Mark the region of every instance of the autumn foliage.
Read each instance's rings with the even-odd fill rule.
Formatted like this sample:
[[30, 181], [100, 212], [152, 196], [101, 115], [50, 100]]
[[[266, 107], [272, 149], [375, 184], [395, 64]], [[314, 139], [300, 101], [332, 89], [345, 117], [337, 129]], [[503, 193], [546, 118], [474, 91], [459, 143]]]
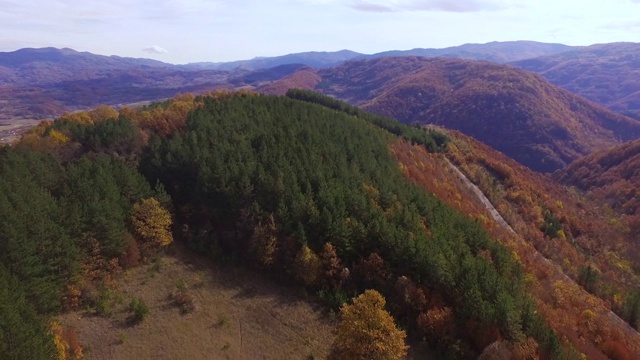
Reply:
[[[342, 306], [345, 336], [336, 341], [335, 357], [352, 358], [346, 351], [376, 352], [364, 358], [398, 358], [405, 352], [404, 332], [398, 331], [391, 314], [412, 339], [423, 339], [443, 356], [477, 357], [489, 343], [506, 342], [513, 353], [554, 357], [563, 350], [559, 339], [546, 322], [565, 339], [581, 346], [587, 338], [588, 350], [604, 349], [603, 339], [614, 339], [618, 348], [634, 351], [631, 339], [607, 322], [607, 305], [564, 277], [558, 267], [577, 280], [586, 258], [594, 269], [583, 277], [585, 287], [621, 309], [634, 298], [619, 291], [621, 284], [634, 279], [627, 259], [615, 247], [605, 247], [599, 235], [617, 236], [616, 223], [601, 232], [604, 223], [590, 204], [550, 185], [548, 180], [454, 132], [403, 125], [328, 98], [309, 106], [318, 98], [292, 99], [256, 95], [218, 93], [202, 97], [185, 96], [137, 109], [122, 108], [116, 120], [108, 109], [62, 118], [35, 129], [17, 147], [0, 151], [0, 185], [7, 196], [0, 198], [0, 215], [14, 221], [0, 222], [3, 231], [40, 242], [12, 242], [0, 259], [11, 266], [13, 280], [32, 270], [34, 282], [21, 291], [46, 305], [47, 314], [55, 312], [60, 303], [73, 308], [96, 297], [96, 289], [112, 285], [122, 268], [133, 265], [150, 249], [161, 249], [173, 241], [172, 227], [194, 250], [210, 256], [239, 260], [301, 286], [335, 309], [359, 293], [353, 304]], [[514, 234], [497, 222], [454, 170], [454, 165], [478, 186], [514, 230]], [[364, 314], [381, 331], [363, 330], [348, 321]], [[192, 303], [193, 298], [180, 288], [172, 297], [181, 308]], [[49, 269], [74, 271], [74, 281]], [[36, 210], [37, 216], [15, 204], [32, 204], [28, 210]], [[371, 341], [348, 342], [365, 336], [374, 337]], [[637, 315], [635, 306], [628, 309], [630, 319]], [[151, 190], [154, 182], [167, 191]], [[14, 263], [9, 260], [29, 258], [29, 262]], [[548, 257], [557, 267], [543, 260], [539, 253]], [[28, 219], [31, 226], [15, 227]], [[33, 270], [28, 264], [46, 264]], [[70, 262], [63, 267], [58, 258]]]
[[148, 199], [144, 199], [133, 205], [131, 221], [135, 234], [141, 238], [143, 242], [154, 247], [163, 247], [172, 243], [173, 239], [171, 232], [171, 228], [172, 222], [170, 213], [162, 207], [160, 203], [153, 197]]
[[[454, 207], [478, 220], [494, 236], [510, 248], [512, 253], [529, 273], [526, 277], [537, 300], [539, 308], [554, 329], [567, 338], [582, 336], [591, 340], [593, 345], [585, 346], [575, 341], [579, 349], [592, 356], [594, 347], [603, 352], [602, 341], [620, 329], [618, 345], [637, 353], [640, 349], [635, 345], [638, 336], [610, 320], [608, 313], [611, 308], [631, 324], [638, 305], [628, 284], [638, 283], [638, 278], [633, 273], [632, 253], [633, 245], [624, 239], [629, 235], [623, 223], [610, 211], [599, 208], [597, 204], [576, 192], [563, 188], [547, 177], [533, 172], [503, 155], [476, 141], [457, 132], [446, 131], [451, 140], [444, 156], [428, 153], [419, 147], [405, 142], [397, 142], [391, 149], [401, 163], [405, 175]], [[448, 160], [479, 188], [514, 232], [499, 224], [455, 172], [446, 168]], [[587, 328], [583, 323], [585, 310], [594, 314]], [[583, 286], [584, 290], [564, 277], [564, 273]], [[583, 330], [579, 336], [572, 328]], [[493, 261], [492, 256], [487, 256], [487, 261]], [[592, 166], [594, 172], [598, 166]]]
[[384, 360], [403, 359], [406, 353], [407, 347], [404, 341], [406, 335], [404, 331], [398, 329], [392, 317], [384, 308], [386, 302], [380, 293], [374, 290], [367, 290], [361, 295], [354, 299], [352, 305], [347, 304], [343, 305], [340, 311], [341, 320], [336, 333], [336, 339], [333, 345], [331, 359], [361, 359]]

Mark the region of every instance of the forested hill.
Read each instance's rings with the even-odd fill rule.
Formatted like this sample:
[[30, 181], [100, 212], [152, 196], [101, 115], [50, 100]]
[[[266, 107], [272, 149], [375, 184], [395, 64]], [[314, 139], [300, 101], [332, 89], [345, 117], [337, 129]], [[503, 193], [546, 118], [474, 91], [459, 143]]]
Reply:
[[555, 178], [568, 185], [574, 186], [588, 192], [590, 196], [609, 205], [613, 209], [629, 216], [633, 232], [637, 233], [640, 228], [640, 197], [637, 192], [640, 185], [640, 140], [636, 140], [606, 150], [600, 151], [580, 159], [571, 164], [565, 169], [554, 174]]
[[[441, 135], [405, 126], [375, 116], [357, 117], [322, 106], [286, 98], [239, 94], [208, 97], [185, 97], [136, 111], [80, 113], [43, 124], [26, 134], [18, 144], [0, 149], [0, 219], [0, 261], [3, 281], [2, 304], [0, 351], [7, 358], [44, 358], [56, 350], [47, 326], [47, 317], [69, 307], [98, 305], [95, 293], [84, 293], [84, 288], [104, 289], [105, 282], [116, 280], [117, 269], [135, 264], [138, 252], [143, 255], [170, 243], [164, 209], [173, 210], [173, 236], [199, 252], [214, 257], [233, 258], [319, 295], [330, 306], [336, 306], [367, 289], [377, 289], [386, 297], [397, 320], [414, 340], [427, 336], [432, 347], [453, 357], [475, 357], [490, 343], [503, 337], [514, 344], [529, 338], [540, 344], [539, 353], [556, 354], [561, 351], [559, 340], [540, 317], [526, 291], [521, 268], [506, 248], [491, 239], [481, 226], [407, 181], [388, 149], [396, 134], [440, 150], [444, 143]], [[478, 331], [489, 334], [480, 341], [475, 337]], [[398, 297], [399, 288], [410, 295]]]
[[[445, 153], [455, 160], [464, 158], [461, 141], [452, 144], [441, 131], [402, 124], [318, 94], [292, 90], [287, 98], [244, 93], [219, 93], [196, 97], [187, 95], [138, 109], [100, 107], [92, 111], [70, 114], [35, 127], [12, 146], [0, 149], [0, 282], [0, 304], [0, 354], [2, 358], [51, 358], [56, 351], [70, 352], [51, 317], [63, 310], [83, 308], [97, 315], [106, 313], [112, 287], [122, 270], [136, 265], [176, 241], [218, 262], [253, 268], [301, 290], [333, 310], [370, 288], [382, 293], [397, 324], [406, 330], [416, 357], [424, 357], [423, 346], [445, 358], [466, 359], [509, 353], [526, 358], [579, 358], [578, 350], [600, 355], [611, 346], [625, 354], [639, 351], [625, 334], [618, 336], [614, 345], [597, 343], [598, 328], [580, 336], [588, 341], [566, 336], [565, 324], [543, 318], [549, 314], [565, 314], [563, 301], [550, 312], [548, 294], [532, 296], [532, 285], [538, 277], [551, 281], [547, 272], [524, 273], [520, 258], [500, 233], [489, 232], [488, 220], [458, 211], [463, 198], [445, 202], [409, 179], [419, 165], [399, 160], [420, 152], [446, 165]], [[553, 209], [540, 225], [556, 238], [565, 219], [555, 219]], [[429, 169], [421, 162], [425, 174], [438, 178], [448, 165]], [[585, 325], [599, 324], [601, 313], [588, 310]], [[618, 331], [621, 325], [606, 319], [607, 331]], [[541, 237], [540, 241], [556, 241], [549, 237]], [[415, 148], [400, 154], [401, 148]], [[563, 341], [556, 331], [563, 331]]]
[[[368, 288], [375, 288], [385, 295], [397, 310], [398, 320], [415, 336], [429, 333], [428, 327], [416, 321], [420, 314], [437, 308], [446, 313], [444, 321], [452, 328], [441, 349], [452, 356], [471, 356], [482, 350], [475, 342], [472, 334], [483, 329], [515, 341], [527, 335], [537, 337], [544, 352], [560, 351], [558, 340], [534, 314], [533, 305], [524, 293], [521, 270], [503, 246], [490, 239], [481, 227], [408, 182], [387, 148], [394, 136], [372, 124], [376, 118], [357, 117], [321, 106], [283, 98], [256, 96], [239, 96], [224, 102], [205, 100], [205, 104], [192, 113], [185, 132], [166, 140], [152, 140], [149, 157], [143, 163], [144, 172], [164, 183], [178, 210], [177, 220], [194, 230], [189, 242], [198, 248], [233, 253], [261, 267], [320, 292], [322, 298], [334, 305]], [[399, 277], [411, 294], [410, 299], [397, 299]], [[334, 258], [333, 265], [319, 274], [315, 271], [329, 258]], [[409, 137], [410, 128], [397, 126], [401, 135]], [[202, 234], [219, 233], [215, 243]], [[488, 263], [480, 253], [490, 253], [493, 261]], [[492, 335], [479, 346], [485, 346], [497, 338]], [[450, 341], [461, 341], [461, 346], [451, 347]], [[431, 137], [423, 133], [425, 143]]]

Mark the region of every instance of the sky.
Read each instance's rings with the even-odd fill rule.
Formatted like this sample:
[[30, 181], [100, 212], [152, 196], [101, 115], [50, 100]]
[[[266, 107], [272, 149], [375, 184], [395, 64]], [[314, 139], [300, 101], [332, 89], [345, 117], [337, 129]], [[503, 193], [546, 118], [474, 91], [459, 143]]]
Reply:
[[368, 54], [390, 50], [405, 50], [415, 48], [440, 48], [470, 43], [484, 43], [492, 41], [528, 40], [576, 45], [623, 41], [640, 42], [640, 0], [387, 0], [67, 0], [0, 0], [0, 51], [11, 51], [27, 47], [65, 47], [98, 54], [150, 58], [177, 64], [206, 61], [220, 62], [309, 51], [335, 51], [346, 49]]

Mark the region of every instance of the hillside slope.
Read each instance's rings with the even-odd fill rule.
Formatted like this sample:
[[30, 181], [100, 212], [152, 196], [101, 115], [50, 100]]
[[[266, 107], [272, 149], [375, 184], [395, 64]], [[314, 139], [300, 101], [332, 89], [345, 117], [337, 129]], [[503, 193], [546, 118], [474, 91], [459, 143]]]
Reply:
[[316, 86], [318, 90], [383, 115], [393, 117], [407, 123], [435, 124], [458, 130], [474, 137], [537, 171], [550, 172], [565, 166], [582, 155], [640, 136], [640, 122], [614, 113], [554, 86], [540, 76], [507, 66], [483, 62], [449, 59], [428, 59], [413, 57], [402, 57], [350, 62], [333, 68], [317, 71], [323, 80]]
[[[394, 121], [362, 112], [358, 116], [298, 100], [243, 93], [219, 94], [203, 97], [184, 97], [136, 110], [127, 109], [73, 114], [36, 127], [13, 147], [0, 150], [0, 185], [8, 196], [0, 196], [0, 213], [10, 221], [2, 221], [0, 264], [7, 266], [8, 280], [28, 279], [15, 291], [37, 301], [18, 303], [42, 316], [15, 315], [7, 325], [18, 323], [21, 316], [36, 324], [26, 329], [0, 325], [19, 335], [36, 328], [38, 321], [67, 307], [81, 307], [106, 317], [119, 305], [113, 291], [120, 267], [133, 265], [172, 241], [168, 229], [173, 218], [173, 236], [196, 252], [218, 261], [242, 263], [313, 295], [333, 309], [367, 289], [376, 289], [386, 297], [389, 311], [409, 334], [410, 343], [418, 349], [426, 344], [444, 356], [473, 359], [495, 340], [519, 346], [523, 342], [540, 344], [531, 351], [555, 357], [567, 348], [536, 312], [517, 261], [477, 223], [408, 181], [388, 147], [402, 138], [427, 146], [432, 151], [441, 151], [447, 139], [436, 132], [402, 125]], [[167, 303], [211, 316], [203, 310], [187, 306], [195, 301], [179, 283]], [[161, 238], [146, 230], [143, 219], [155, 213], [147, 226], [160, 227]], [[134, 315], [144, 297], [130, 299], [129, 318]], [[52, 271], [61, 260], [66, 260], [63, 274]], [[22, 254], [30, 261], [11, 262]], [[2, 309], [13, 314], [25, 314], [18, 309]], [[34, 211], [17, 203], [32, 203]], [[144, 312], [137, 320], [144, 327]], [[39, 329], [44, 343], [48, 336]], [[37, 246], [45, 238], [44, 250]]]
[[[141, 298], [149, 305], [150, 311], [144, 322], [136, 326], [129, 326], [127, 322], [127, 301], [115, 305], [111, 316], [97, 317], [88, 311], [78, 310], [61, 315], [57, 319], [63, 328], [72, 329], [83, 346], [91, 350], [84, 359], [144, 359], [152, 356], [157, 359], [256, 359], [298, 359], [312, 356], [323, 359], [327, 357], [334, 335], [335, 321], [319, 306], [306, 301], [291, 289], [277, 284], [266, 276], [240, 267], [213, 264], [206, 258], [198, 256], [178, 245], [171, 249], [171, 255], [160, 256], [151, 263], [127, 271], [112, 292], [114, 296], [126, 299]], [[169, 299], [178, 286], [183, 286], [193, 299], [195, 310], [186, 314]]]
[[612, 43], [608, 44], [599, 44], [572, 50], [564, 53], [513, 62], [511, 65], [540, 74], [556, 85], [564, 88], [590, 100], [604, 105], [610, 109], [640, 119], [640, 43]]
[[[557, 331], [572, 339], [583, 337], [592, 339], [593, 344], [580, 349], [592, 359], [599, 356], [590, 352], [598, 348], [613, 359], [617, 357], [610, 352], [617, 341], [640, 345], [640, 336], [623, 322], [620, 318], [639, 329], [640, 319], [632, 309], [640, 306], [637, 301], [639, 294], [636, 287], [640, 285], [637, 239], [635, 233], [620, 225], [624, 220], [607, 210], [600, 202], [587, 199], [555, 182], [547, 176], [535, 173], [483, 144], [460, 133], [448, 131], [451, 140], [445, 155], [482, 191], [515, 233], [510, 236], [511, 230], [501, 233], [497, 229], [491, 230], [518, 254], [525, 269], [536, 279], [533, 288], [538, 300], [539, 308]], [[599, 314], [586, 322], [585, 315], [586, 310]], [[466, 196], [457, 196], [453, 201], [462, 204], [468, 201]], [[443, 184], [456, 184], [455, 180], [447, 180]], [[639, 355], [640, 348], [632, 346]], [[487, 219], [479, 217], [485, 224]]]
[[[63, 308], [83, 309], [104, 318], [87, 323], [70, 315], [65, 326], [76, 324], [83, 338], [114, 341], [95, 349], [115, 356], [127, 349], [140, 353], [152, 351], [137, 343], [154, 324], [167, 329], [148, 335], [179, 354], [178, 344], [191, 330], [203, 337], [201, 344], [214, 347], [221, 340], [216, 313], [198, 306], [215, 302], [203, 278], [187, 276], [182, 263], [151, 279], [163, 265], [154, 263], [147, 269], [134, 268], [140, 260], [151, 259], [163, 244], [139, 231], [140, 208], [155, 201], [156, 211], [172, 210], [176, 240], [214, 261], [233, 267], [240, 262], [334, 308], [371, 287], [383, 293], [396, 322], [407, 330], [415, 358], [433, 357], [474, 358], [497, 347], [522, 357], [579, 358], [581, 352], [596, 360], [620, 354], [633, 358], [640, 355], [640, 335], [609, 310], [614, 309], [637, 328], [638, 307], [631, 289], [639, 282], [627, 254], [628, 238], [594, 205], [480, 143], [455, 131], [407, 126], [312, 92], [292, 91], [288, 98], [242, 93], [185, 96], [139, 109], [104, 109], [69, 115], [34, 128], [12, 147], [0, 149], [1, 218], [0, 257], [1, 281], [11, 284], [12, 292], [0, 291], [8, 317], [0, 316], [0, 328], [10, 335], [36, 334], [32, 342], [41, 352], [52, 352], [51, 336], [42, 320]], [[158, 284], [152, 295], [134, 284], [118, 287], [121, 267], [129, 268], [136, 279]], [[241, 319], [270, 317], [282, 320], [291, 314], [236, 307], [231, 311]], [[214, 354], [256, 354], [233, 335]], [[130, 322], [136, 298], [149, 304], [152, 312], [133, 326]], [[307, 357], [310, 343], [299, 338], [291, 343]], [[273, 337], [265, 337], [265, 342], [251, 342], [255, 349], [272, 344]], [[297, 324], [287, 322], [282, 329], [288, 338]], [[494, 220], [497, 211], [509, 225]], [[218, 299], [233, 296], [223, 288]], [[192, 355], [208, 351], [195, 345]], [[471, 179], [486, 197], [470, 187]], [[103, 323], [109, 331], [89, 324]], [[229, 286], [242, 277], [231, 276]], [[133, 327], [117, 330], [118, 323]], [[239, 296], [257, 296], [250, 290]], [[489, 213], [487, 200], [496, 208]], [[244, 326], [228, 326], [241, 332]]]
[[640, 217], [640, 196], [638, 192], [640, 185], [640, 140], [636, 140], [605, 150], [596, 152], [577, 160], [561, 171], [554, 174], [555, 178], [568, 185], [574, 186], [586, 192], [595, 199], [607, 204], [613, 209], [633, 217], [631, 221], [636, 225], [636, 231]]

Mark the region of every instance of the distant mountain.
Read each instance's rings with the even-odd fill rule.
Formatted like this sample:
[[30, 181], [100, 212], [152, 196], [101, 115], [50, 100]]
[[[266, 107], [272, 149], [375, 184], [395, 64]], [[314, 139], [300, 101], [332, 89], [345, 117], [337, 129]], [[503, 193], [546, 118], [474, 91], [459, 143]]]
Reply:
[[565, 169], [554, 174], [558, 180], [568, 185], [575, 186], [587, 192], [592, 197], [599, 201], [606, 203], [613, 209], [628, 215], [636, 215], [636, 232], [640, 230], [640, 197], [637, 192], [640, 187], [640, 140], [636, 140], [605, 150], [599, 151], [577, 160]]
[[258, 86], [267, 82], [272, 82], [283, 78], [303, 68], [309, 68], [305, 65], [301, 64], [285, 64], [270, 68], [257, 70], [249, 72], [245, 72], [241, 71], [239, 75], [233, 76], [228, 80], [232, 85], [240, 87], [245, 85]]
[[153, 100], [170, 97], [182, 92], [199, 92], [214, 89], [221, 86], [228, 87], [227, 82], [231, 74], [227, 71], [186, 69], [182, 67], [153, 60], [96, 55], [86, 52], [79, 52], [69, 49], [42, 48], [44, 49], [22, 49], [14, 52], [0, 53], [0, 103], [6, 104], [0, 109], [0, 120], [12, 120], [26, 118], [43, 118], [57, 116], [64, 112], [92, 107], [102, 104], [113, 105]]
[[371, 58], [405, 56], [440, 57], [480, 60], [485, 60], [499, 63], [503, 63], [565, 52], [576, 48], [567, 45], [529, 41], [508, 41], [506, 42], [493, 42], [482, 44], [467, 44], [439, 49], [425, 49], [419, 48], [403, 51], [388, 51], [366, 56], [362, 58]]
[[85, 52], [80, 52], [70, 49], [42, 48], [38, 49], [26, 48], [11, 52], [0, 53], [0, 85], [28, 85], [53, 83], [61, 81], [88, 79], [108, 76], [111, 71], [158, 69], [165, 69], [175, 67], [174, 65], [148, 59], [139, 59], [98, 55]]
[[640, 122], [614, 113], [575, 95], [554, 86], [540, 76], [508, 66], [485, 62], [438, 58], [400, 57], [351, 61], [336, 67], [316, 71], [322, 79], [315, 88], [325, 93], [350, 102], [371, 111], [410, 123], [432, 123], [459, 130], [482, 141], [532, 169], [543, 172], [552, 172], [590, 152], [640, 137]]
[[192, 63], [183, 66], [189, 68], [213, 69], [220, 70], [254, 70], [274, 67], [287, 64], [303, 64], [307, 66], [319, 68], [336, 65], [345, 61], [353, 59], [363, 55], [359, 53], [348, 50], [343, 50], [335, 52], [307, 52], [290, 54], [282, 56], [270, 57], [260, 57], [249, 60], [245, 60], [217, 63], [206, 62], [200, 63]]
[[315, 89], [318, 84], [321, 80], [321, 77], [317, 74], [317, 70], [309, 67], [305, 67], [300, 69], [293, 73], [286, 76], [279, 80], [265, 84], [256, 88], [256, 91], [263, 93], [278, 95], [285, 95], [289, 89], [301, 89], [310, 90]]
[[562, 87], [586, 98], [602, 104], [615, 111], [640, 119], [640, 43], [612, 43], [608, 44], [601, 44], [575, 49], [564, 53], [513, 62], [511, 65], [541, 74], [554, 84]]
[[273, 57], [260, 57], [248, 60], [216, 63], [209, 62], [195, 63], [183, 65], [188, 68], [228, 70], [254, 70], [274, 67], [287, 64], [302, 64], [315, 68], [322, 68], [334, 66], [349, 60], [404, 56], [441, 57], [484, 60], [503, 63], [565, 52], [575, 48], [567, 45], [536, 42], [532, 41], [510, 41], [508, 42], [492, 42], [484, 44], [467, 44], [439, 49], [416, 48], [411, 50], [398, 50], [388, 51], [372, 54], [363, 54], [347, 50], [343, 50], [335, 52], [305, 52]]

